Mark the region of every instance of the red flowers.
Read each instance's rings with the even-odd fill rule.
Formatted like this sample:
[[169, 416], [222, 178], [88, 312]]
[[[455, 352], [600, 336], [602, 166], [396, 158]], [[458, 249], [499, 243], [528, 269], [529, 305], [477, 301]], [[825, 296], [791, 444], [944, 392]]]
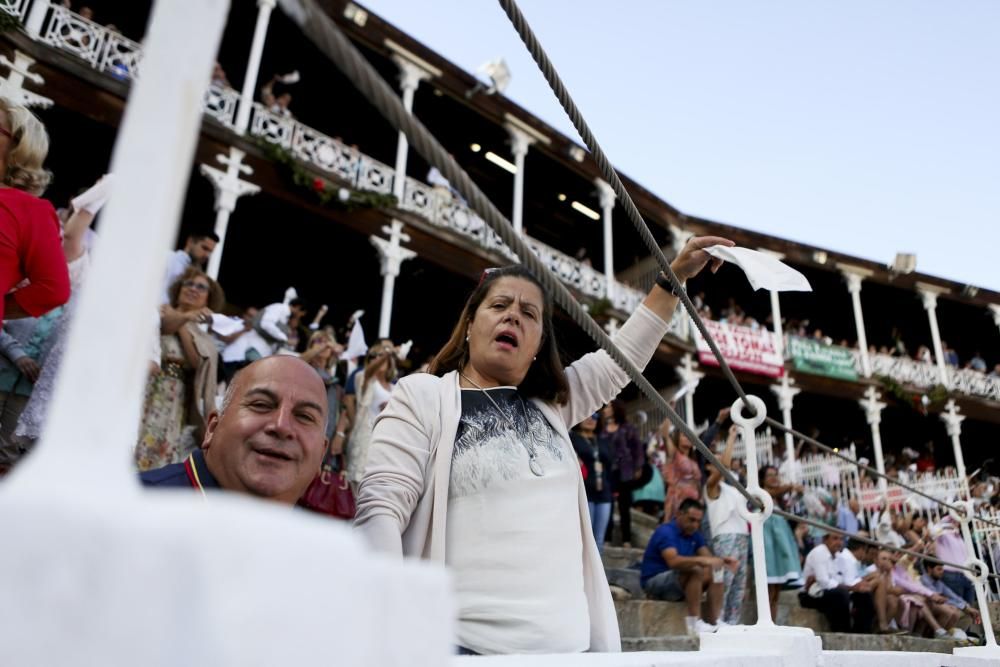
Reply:
[[312, 184], [313, 189], [318, 193], [323, 193], [326, 189], [326, 183], [323, 178], [316, 177]]

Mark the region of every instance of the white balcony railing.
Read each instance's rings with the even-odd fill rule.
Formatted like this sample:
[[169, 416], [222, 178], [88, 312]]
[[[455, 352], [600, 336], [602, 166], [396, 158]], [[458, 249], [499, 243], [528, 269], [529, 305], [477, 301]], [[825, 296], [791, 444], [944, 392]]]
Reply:
[[0, 0], [0, 10], [4, 11], [23, 20], [26, 16], [28, 7], [30, 0]]
[[239, 92], [233, 89], [212, 84], [207, 90], [203, 104], [205, 113], [231, 129], [235, 126], [236, 113], [240, 96]]
[[[937, 365], [908, 358], [879, 354], [871, 355], [872, 368], [874, 376], [886, 376], [901, 384], [921, 388], [931, 388], [942, 383]], [[969, 395], [980, 396], [1000, 402], [1000, 377], [993, 376], [977, 371], [947, 367], [948, 389]], [[856, 367], [861, 374], [860, 356], [855, 354]]]
[[117, 78], [124, 79], [137, 77], [141, 54], [141, 45], [125, 37], [119, 33], [87, 19], [59, 5], [55, 5], [41, 34], [42, 41], [50, 45], [77, 56], [99, 71], [108, 73]]

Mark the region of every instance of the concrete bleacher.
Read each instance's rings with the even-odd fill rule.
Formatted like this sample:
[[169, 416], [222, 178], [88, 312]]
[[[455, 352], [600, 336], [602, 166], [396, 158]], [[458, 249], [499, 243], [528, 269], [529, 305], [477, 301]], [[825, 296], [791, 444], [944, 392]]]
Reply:
[[[686, 610], [684, 604], [646, 599], [639, 586], [639, 570], [631, 567], [642, 559], [646, 543], [657, 525], [655, 518], [633, 510], [632, 515], [633, 548], [605, 545], [602, 557], [615, 601], [624, 651], [697, 651], [700, 646], [699, 638], [688, 635], [685, 622]], [[801, 608], [796, 590], [785, 590], [780, 595], [776, 622], [780, 625], [810, 628], [821, 637], [825, 650], [848, 651], [897, 651], [950, 653], [956, 647], [956, 642], [904, 636], [866, 635], [831, 633], [826, 619], [818, 611]], [[742, 624], [756, 623], [756, 602], [752, 584], [743, 607]], [[1000, 626], [1000, 603], [993, 603], [990, 608], [995, 628]]]

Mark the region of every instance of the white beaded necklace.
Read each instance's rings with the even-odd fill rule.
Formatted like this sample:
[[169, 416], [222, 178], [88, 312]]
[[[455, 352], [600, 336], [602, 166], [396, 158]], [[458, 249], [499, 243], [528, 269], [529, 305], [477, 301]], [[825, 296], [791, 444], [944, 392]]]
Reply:
[[[539, 477], [545, 474], [544, 470], [537, 458], [536, 451], [534, 445], [530, 445], [522, 439], [521, 443], [527, 451], [529, 458], [529, 468], [534, 475]], [[487, 391], [482, 387], [463, 373], [459, 372], [460, 376], [483, 394], [493, 405], [501, 416], [506, 416], [505, 412], [501, 409], [499, 405]], [[526, 426], [528, 422], [528, 417], [525, 405], [522, 397], [518, 393], [518, 398], [520, 402]], [[512, 430], [516, 429], [513, 419], [508, 416], [507, 420]]]

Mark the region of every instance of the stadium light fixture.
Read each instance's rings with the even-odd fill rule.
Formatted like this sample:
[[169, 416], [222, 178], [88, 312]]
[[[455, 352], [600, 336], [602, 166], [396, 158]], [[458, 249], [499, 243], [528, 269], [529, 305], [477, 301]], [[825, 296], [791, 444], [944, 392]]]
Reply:
[[488, 151], [484, 154], [486, 159], [491, 162], [512, 174], [517, 174], [517, 166], [511, 162], [491, 151]]
[[594, 210], [579, 202], [574, 200], [571, 204], [572, 208], [589, 218], [596, 221], [601, 219], [601, 214]]

